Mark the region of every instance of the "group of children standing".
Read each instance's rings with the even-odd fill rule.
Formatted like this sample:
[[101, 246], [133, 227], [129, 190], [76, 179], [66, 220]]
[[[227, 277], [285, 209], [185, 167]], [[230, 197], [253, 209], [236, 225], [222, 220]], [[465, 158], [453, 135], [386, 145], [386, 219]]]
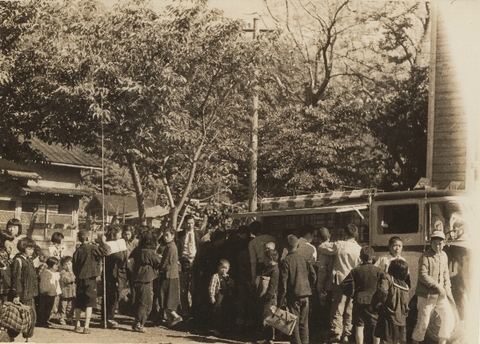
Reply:
[[[328, 243], [328, 239], [319, 246], [319, 255], [334, 255], [333, 266], [334, 283], [340, 290], [344, 301], [337, 301], [334, 292], [331, 314], [330, 342], [347, 342], [353, 326], [355, 330], [355, 340], [357, 344], [370, 343], [390, 343], [394, 344], [407, 342], [407, 318], [409, 311], [409, 292], [411, 285], [408, 264], [402, 256], [403, 241], [397, 235], [389, 239], [389, 253], [376, 259], [374, 249], [368, 246], [360, 247], [353, 239], [355, 234], [350, 232], [350, 246], [345, 242]], [[442, 231], [433, 231], [431, 235], [431, 248], [420, 256], [418, 271], [418, 279], [416, 289], [418, 316], [412, 335], [413, 344], [423, 341], [434, 308], [441, 319], [438, 336], [438, 344], [444, 344], [452, 334], [454, 321], [452, 308], [453, 298], [450, 287], [447, 255], [443, 250], [445, 235]]]

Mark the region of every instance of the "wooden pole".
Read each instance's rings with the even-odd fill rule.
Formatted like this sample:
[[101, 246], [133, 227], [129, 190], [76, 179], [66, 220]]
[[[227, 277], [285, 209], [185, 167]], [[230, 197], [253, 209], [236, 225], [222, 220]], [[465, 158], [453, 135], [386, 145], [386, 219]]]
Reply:
[[[253, 107], [253, 111], [251, 123], [251, 136], [250, 147], [251, 149], [249, 179], [249, 211], [253, 212], [257, 210], [257, 171], [258, 149], [258, 110], [259, 106], [258, 104], [259, 100], [258, 95], [258, 88], [257, 84], [258, 80], [258, 70], [255, 70], [254, 74]], [[258, 24], [259, 18], [254, 18], [253, 25], [253, 39], [255, 40], [258, 36], [259, 32], [259, 28]]]

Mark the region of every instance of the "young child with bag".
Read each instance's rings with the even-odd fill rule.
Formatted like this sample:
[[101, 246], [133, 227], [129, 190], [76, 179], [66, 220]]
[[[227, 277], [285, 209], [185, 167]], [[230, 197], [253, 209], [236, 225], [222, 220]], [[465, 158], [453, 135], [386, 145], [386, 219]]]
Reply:
[[[257, 290], [257, 295], [260, 300], [262, 312], [262, 323], [268, 315], [271, 314], [270, 306], [276, 306], [277, 302], [279, 275], [278, 261], [279, 255], [276, 250], [269, 250], [265, 253], [270, 260], [266, 268], [262, 272], [260, 276], [261, 281]], [[258, 344], [271, 341], [274, 337], [274, 328], [273, 328], [264, 324], [261, 340], [257, 341]]]
[[[19, 302], [23, 305], [28, 306], [30, 310], [31, 320], [28, 327], [21, 335], [27, 340], [33, 336], [34, 332], [34, 328], [36, 321], [35, 298], [38, 294], [38, 280], [32, 258], [36, 245], [35, 241], [28, 237], [23, 237], [18, 241], [17, 246], [18, 252], [14, 258], [11, 265], [11, 295], [14, 304]], [[12, 341], [20, 333], [11, 329], [7, 331]]]
[[1, 312], [1, 307], [8, 299], [8, 295], [10, 290], [11, 282], [11, 268], [10, 268], [12, 260], [10, 256], [12, 250], [12, 246], [14, 238], [8, 231], [0, 231], [0, 310]]

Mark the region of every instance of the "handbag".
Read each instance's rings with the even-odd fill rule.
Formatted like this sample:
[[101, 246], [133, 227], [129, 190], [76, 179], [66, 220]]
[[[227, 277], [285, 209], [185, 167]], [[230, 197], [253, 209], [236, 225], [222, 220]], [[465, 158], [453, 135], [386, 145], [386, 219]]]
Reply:
[[264, 320], [264, 324], [275, 328], [276, 329], [289, 336], [293, 333], [294, 328], [298, 319], [298, 317], [287, 310], [284, 310], [280, 308], [275, 306], [270, 307], [271, 312]]
[[31, 307], [22, 304], [18, 304], [11, 302], [5, 302], [3, 305], [0, 316], [0, 324], [5, 328], [10, 329], [17, 332], [26, 333], [30, 328], [33, 324], [33, 316], [32, 312]]

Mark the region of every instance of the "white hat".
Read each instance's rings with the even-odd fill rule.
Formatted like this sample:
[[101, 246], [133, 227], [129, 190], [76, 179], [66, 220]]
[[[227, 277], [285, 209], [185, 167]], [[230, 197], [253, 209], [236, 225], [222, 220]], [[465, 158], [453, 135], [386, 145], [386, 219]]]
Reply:
[[437, 230], [432, 232], [430, 237], [432, 238], [430, 239], [437, 238], [442, 238], [440, 239], [445, 240], [445, 235], [443, 231], [442, 231]]

